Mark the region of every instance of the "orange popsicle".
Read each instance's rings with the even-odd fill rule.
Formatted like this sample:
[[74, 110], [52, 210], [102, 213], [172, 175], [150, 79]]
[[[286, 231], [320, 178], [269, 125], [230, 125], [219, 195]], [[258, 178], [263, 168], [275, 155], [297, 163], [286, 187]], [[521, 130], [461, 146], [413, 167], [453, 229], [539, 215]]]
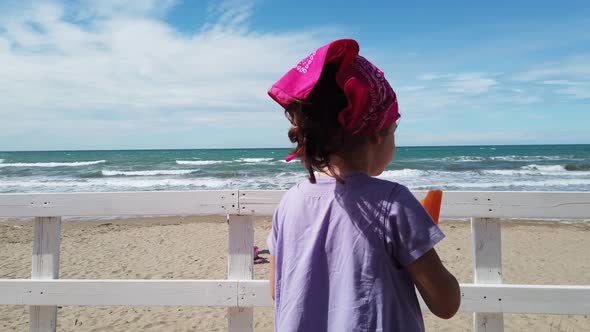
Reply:
[[438, 224], [439, 218], [442, 199], [442, 190], [430, 190], [427, 194], [425, 198], [421, 200], [421, 202], [425, 209], [429, 214], [432, 218], [436, 224]]

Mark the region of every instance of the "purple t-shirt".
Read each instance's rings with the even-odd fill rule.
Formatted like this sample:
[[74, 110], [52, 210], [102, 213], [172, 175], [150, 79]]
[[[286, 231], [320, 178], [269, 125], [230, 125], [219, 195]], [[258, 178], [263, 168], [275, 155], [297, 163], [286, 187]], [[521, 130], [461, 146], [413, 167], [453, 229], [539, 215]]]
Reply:
[[328, 177], [319, 178], [316, 184], [303, 181], [289, 190], [278, 205], [273, 218], [272, 230], [268, 237], [269, 252], [276, 258], [275, 303], [275, 331], [424, 331], [424, 325], [413, 282], [405, 268], [432, 248], [444, 235], [418, 201], [404, 185], [371, 177], [363, 173], [352, 173], [345, 177], [346, 184], [340, 184]]

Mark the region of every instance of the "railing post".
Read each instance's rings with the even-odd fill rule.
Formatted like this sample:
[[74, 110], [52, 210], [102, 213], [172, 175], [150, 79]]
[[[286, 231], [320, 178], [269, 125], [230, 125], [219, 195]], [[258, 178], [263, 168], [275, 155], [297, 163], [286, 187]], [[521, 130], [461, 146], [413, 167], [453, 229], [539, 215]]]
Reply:
[[[61, 232], [61, 217], [35, 217], [34, 222], [33, 248], [32, 257], [32, 270], [31, 279], [58, 279], [59, 275], [60, 242]], [[30, 332], [37, 332], [56, 331], [57, 311], [57, 306], [30, 306]]]
[[[253, 277], [253, 257], [254, 225], [253, 216], [247, 216], [229, 215], [228, 219], [229, 223], [229, 246], [228, 269], [228, 280], [251, 280]], [[232, 332], [253, 331], [253, 308], [230, 307], [228, 310], [228, 331]], [[238, 286], [238, 297], [243, 296], [240, 292], [240, 288]]]
[[[502, 284], [501, 251], [501, 225], [498, 219], [492, 218], [471, 218], [473, 258], [473, 270], [474, 284]], [[473, 316], [475, 332], [503, 332], [503, 313], [479, 313], [475, 312]]]

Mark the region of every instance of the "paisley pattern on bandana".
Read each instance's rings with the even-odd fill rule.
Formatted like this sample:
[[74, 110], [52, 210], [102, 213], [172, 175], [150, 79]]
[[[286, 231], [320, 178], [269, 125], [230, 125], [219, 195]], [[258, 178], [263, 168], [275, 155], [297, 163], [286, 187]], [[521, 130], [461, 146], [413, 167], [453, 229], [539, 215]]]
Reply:
[[336, 80], [345, 93], [347, 97], [349, 104], [341, 113], [339, 117], [339, 121], [346, 130], [354, 134], [373, 134], [385, 129], [400, 117], [398, 110], [397, 98], [395, 93], [385, 78], [383, 72], [362, 56], [357, 55], [354, 60], [349, 66], [340, 69], [337, 75]]

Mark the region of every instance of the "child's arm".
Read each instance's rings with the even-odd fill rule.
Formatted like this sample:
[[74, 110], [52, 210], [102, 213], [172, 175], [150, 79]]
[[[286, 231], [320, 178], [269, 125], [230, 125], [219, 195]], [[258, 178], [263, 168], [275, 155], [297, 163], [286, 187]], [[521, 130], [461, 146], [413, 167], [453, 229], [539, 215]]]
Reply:
[[426, 253], [408, 266], [407, 269], [426, 304], [432, 313], [441, 318], [448, 319], [454, 316], [460, 306], [461, 297], [459, 285], [455, 277], [445, 268], [435, 250], [436, 249], [432, 249]]
[[270, 291], [272, 299], [275, 300], [275, 268], [276, 270], [275, 257], [272, 255], [270, 255], [269, 273]]

